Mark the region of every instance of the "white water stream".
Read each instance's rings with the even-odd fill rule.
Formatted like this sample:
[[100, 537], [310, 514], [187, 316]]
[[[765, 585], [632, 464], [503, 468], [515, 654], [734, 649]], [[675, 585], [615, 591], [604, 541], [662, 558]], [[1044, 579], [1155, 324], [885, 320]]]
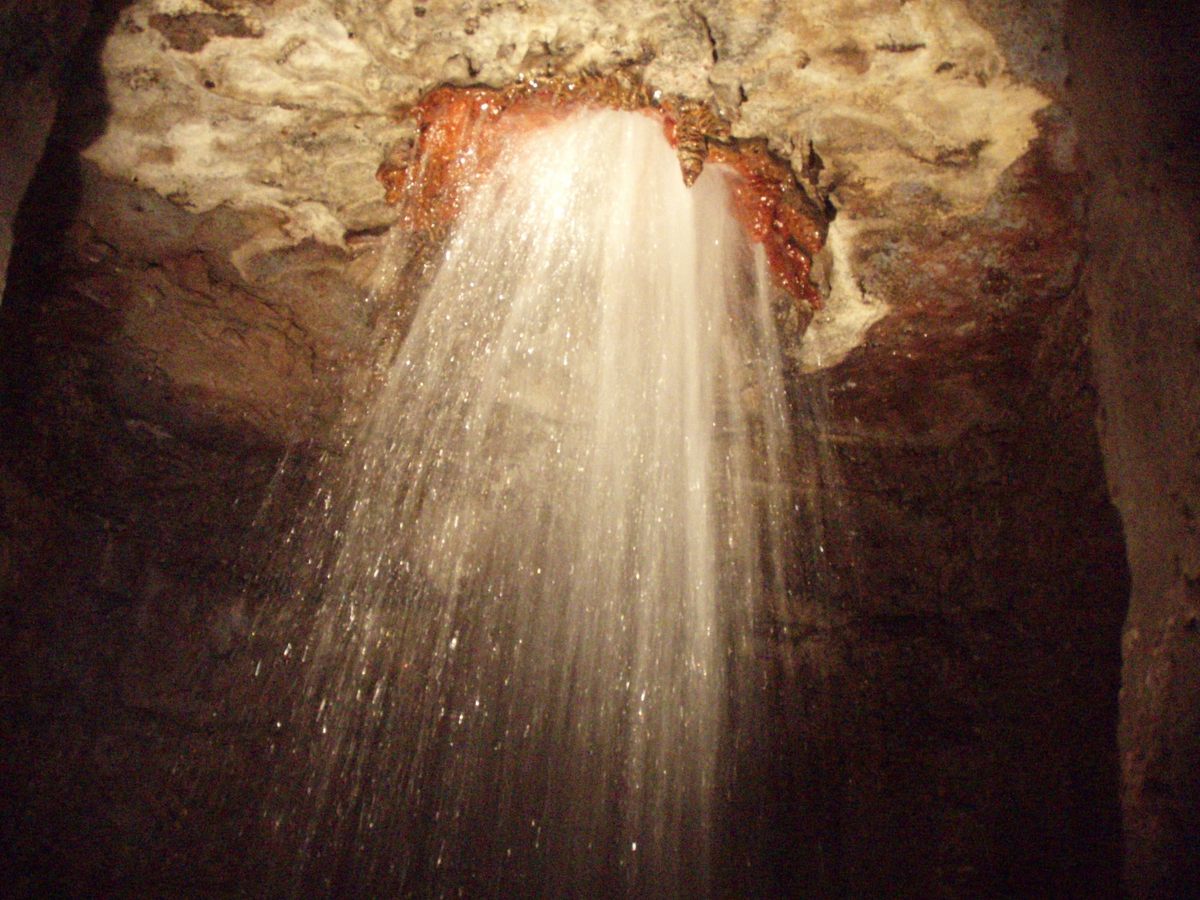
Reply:
[[325, 475], [330, 518], [315, 510], [307, 526], [324, 562], [306, 578], [319, 586], [302, 636], [287, 651], [298, 699], [289, 720], [301, 783], [280, 794], [304, 794], [305, 812], [275, 810], [277, 828], [295, 836], [325, 886], [345, 894], [361, 883], [424, 895], [691, 896], [709, 894], [737, 734], [755, 726], [761, 679], [751, 643], [758, 618], [782, 596], [791, 443], [766, 263], [730, 214], [727, 172], [710, 166], [689, 190], [658, 122], [643, 114], [587, 110], [514, 140], [466, 201], [428, 291], [339, 467]]

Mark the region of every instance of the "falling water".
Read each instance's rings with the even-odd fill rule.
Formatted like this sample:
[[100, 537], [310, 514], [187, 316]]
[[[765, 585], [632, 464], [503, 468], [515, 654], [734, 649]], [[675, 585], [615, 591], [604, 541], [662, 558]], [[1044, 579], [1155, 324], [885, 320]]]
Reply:
[[466, 199], [403, 343], [382, 364], [384, 373], [341, 461], [324, 472], [319, 500], [299, 529], [307, 568], [293, 579], [310, 587], [283, 603], [289, 638], [282, 652], [292, 711], [279, 719], [280, 745], [298, 780], [280, 785], [270, 815], [277, 832], [301, 847], [296, 878], [341, 893], [697, 896], [710, 893], [739, 737], [755, 725], [761, 680], [753, 644], [757, 624], [783, 596], [790, 442], [769, 276], [761, 253], [730, 215], [729, 173], [713, 166], [688, 190], [658, 122], [643, 114], [592, 109], [513, 138]]

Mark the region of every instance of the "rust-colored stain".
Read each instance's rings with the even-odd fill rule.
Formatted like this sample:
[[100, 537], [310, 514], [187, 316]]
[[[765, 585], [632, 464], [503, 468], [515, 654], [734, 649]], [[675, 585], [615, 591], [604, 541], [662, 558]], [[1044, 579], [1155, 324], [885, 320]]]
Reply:
[[707, 162], [723, 165], [733, 173], [733, 204], [735, 216], [754, 242], [762, 243], [771, 269], [779, 285], [797, 300], [817, 310], [823, 301], [811, 278], [811, 259], [823, 245], [828, 223], [822, 211], [796, 182], [789, 166], [770, 153], [761, 139], [748, 141], [731, 138], [729, 125], [704, 102], [662, 97], [631, 77], [620, 74], [609, 76], [553, 77], [523, 81], [503, 89], [441, 87], [430, 92], [405, 112], [419, 125], [416, 143], [393, 151], [376, 172], [389, 202], [402, 204], [402, 226], [416, 232], [441, 232], [458, 216], [463, 188], [494, 164], [506, 137], [556, 121], [576, 108], [596, 107], [636, 111], [659, 119], [669, 144], [677, 151], [684, 183], [692, 186]]

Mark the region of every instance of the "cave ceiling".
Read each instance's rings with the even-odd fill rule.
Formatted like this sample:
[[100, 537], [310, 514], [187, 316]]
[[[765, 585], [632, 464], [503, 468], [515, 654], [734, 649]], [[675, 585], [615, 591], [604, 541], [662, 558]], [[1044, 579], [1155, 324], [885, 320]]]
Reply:
[[940, 442], [1004, 418], [1013, 379], [1023, 379], [1076, 276], [1080, 215], [1072, 126], [1060, 103], [1064, 67], [1054, 11], [1031, 17], [997, 4], [879, 0], [875, 2], [497, 3], [141, 0], [122, 7], [100, 52], [105, 125], [83, 151], [82, 189], [68, 234], [64, 278], [80, 319], [106, 322], [102, 338], [130, 418], [182, 428], [236, 420], [273, 443], [293, 439], [329, 421], [339, 389], [327, 374], [360, 350], [375, 320], [369, 290], [395, 213], [374, 176], [386, 154], [412, 140], [415, 124], [402, 113], [435, 85], [509, 85], [521, 76], [628, 70], [664, 92], [713, 104], [741, 138], [762, 138], [835, 212], [820, 277], [828, 301], [792, 354], [805, 371], [831, 367], [848, 419], [912, 440]]

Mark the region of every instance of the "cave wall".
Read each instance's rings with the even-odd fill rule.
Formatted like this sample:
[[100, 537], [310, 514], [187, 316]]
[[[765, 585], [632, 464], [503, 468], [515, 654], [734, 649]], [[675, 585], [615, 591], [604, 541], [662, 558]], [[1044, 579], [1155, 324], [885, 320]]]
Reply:
[[[905, 279], [954, 259], [954, 277], [922, 281], [919, 291], [891, 290], [893, 310], [842, 363], [811, 378], [827, 400], [826, 524], [820, 539], [827, 579], [789, 633], [797, 676], [784, 695], [779, 731], [810, 754], [794, 773], [800, 798], [793, 826], [813, 842], [832, 826], [830, 893], [969, 896], [978, 894], [1111, 896], [1120, 882], [1115, 729], [1120, 633], [1127, 588], [1120, 532], [1102, 482], [1086, 341], [1086, 307], [1079, 281], [1082, 247], [1082, 175], [1061, 167], [1061, 124], [1047, 127], [1032, 152], [1005, 175], [993, 204], [958, 237], [944, 234], [932, 260], [920, 236], [903, 238], [879, 275]], [[977, 317], [980, 294], [1017, 304], [1007, 313]], [[833, 787], [805, 780], [805, 773], [838, 779]]]
[[1125, 630], [1120, 725], [1128, 887], [1132, 896], [1188, 896], [1200, 891], [1200, 719], [1200, 351], [1200, 153], [1195, 139], [1200, 122], [1200, 65], [1194, 54], [1200, 35], [1194, 8], [1170, 3], [1091, 3], [1072, 3], [1069, 36], [1074, 84], [1071, 92], [1092, 182], [1088, 220], [1090, 250], [1084, 278], [1091, 317], [1092, 354], [1101, 403], [1099, 428], [1110, 492], [1122, 518], [1132, 579], [1132, 598]]
[[86, 24], [91, 5], [90, 0], [74, 0], [70, 2], [6, 0], [0, 4], [0, 297], [3, 293], [13, 240], [12, 225], [21, 199], [41, 157], [45, 142], [53, 124], [62, 87], [62, 70]]
[[[432, 4], [173, 2], [111, 4], [100, 42], [73, 83], [20, 222], [11, 283], [0, 311], [0, 485], [5, 501], [0, 533], [5, 721], [6, 862], [29, 891], [255, 891], [275, 849], [258, 812], [276, 713], [251, 686], [255, 658], [280, 649], [253, 645], [245, 581], [286, 525], [286, 510], [259, 507], [286, 456], [288, 477], [303, 482], [307, 458], [336, 450], [333, 425], [379, 322], [368, 292], [393, 217], [371, 175], [392, 144], [412, 138], [392, 109], [438, 81], [503, 83], [522, 69], [592, 64], [641, 66], [655, 83], [722, 103], [742, 134], [760, 134], [828, 194], [835, 208], [833, 300], [810, 341], [790, 340], [795, 404], [822, 417], [798, 437], [820, 463], [808, 472], [821, 532], [800, 571], [792, 617], [763, 641], [775, 668], [775, 726], [762, 747], [775, 780], [746, 814], [761, 845], [732, 851], [727, 883], [767, 894], [1114, 894], [1120, 866], [1115, 705], [1127, 581], [1120, 528], [1108, 500], [1093, 425], [1088, 308], [1102, 391], [1138, 360], [1102, 357], [1127, 338], [1105, 331], [1107, 277], [1095, 252], [1084, 270], [1085, 226], [1097, 233], [1096, 207], [1086, 211], [1076, 130], [1098, 127], [1068, 110], [1061, 4], [890, 2], [631, 4]], [[1151, 859], [1175, 858], [1188, 827], [1163, 826], [1158, 816]], [[1157, 528], [1152, 489], [1133, 498], [1124, 487], [1124, 517]], [[1168, 690], [1183, 720], [1158, 734], [1162, 767], [1195, 706]], [[1113, 194], [1149, 218], [1137, 185], [1114, 178]], [[1178, 655], [1165, 655], [1160, 683], [1177, 685]], [[1111, 424], [1105, 438], [1109, 483], [1115, 486]], [[1141, 748], [1145, 730], [1126, 730], [1128, 748]], [[1126, 676], [1144, 657], [1127, 649]]]

